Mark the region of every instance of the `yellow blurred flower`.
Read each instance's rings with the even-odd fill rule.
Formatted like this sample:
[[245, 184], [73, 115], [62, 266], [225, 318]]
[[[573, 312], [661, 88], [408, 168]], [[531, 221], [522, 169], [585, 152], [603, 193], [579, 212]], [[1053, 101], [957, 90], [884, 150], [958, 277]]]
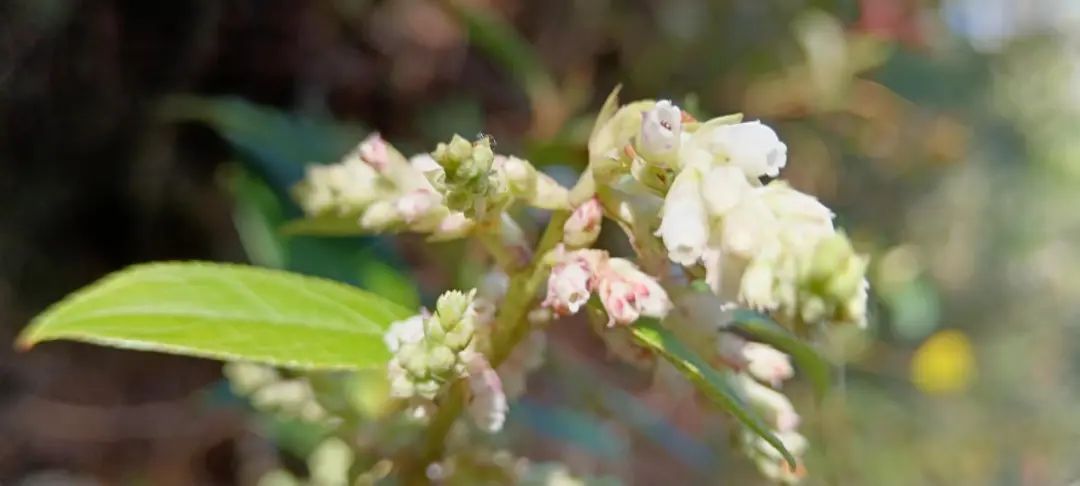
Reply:
[[916, 350], [911, 363], [911, 378], [916, 387], [921, 391], [928, 394], [951, 394], [965, 391], [974, 379], [975, 371], [975, 359], [968, 336], [958, 330], [945, 330], [936, 333], [929, 338]]

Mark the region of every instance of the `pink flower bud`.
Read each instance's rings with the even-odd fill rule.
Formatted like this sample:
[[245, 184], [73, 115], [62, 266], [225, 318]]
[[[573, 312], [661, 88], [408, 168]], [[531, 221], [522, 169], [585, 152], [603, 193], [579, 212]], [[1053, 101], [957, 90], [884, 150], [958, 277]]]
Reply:
[[360, 145], [358, 149], [362, 160], [380, 172], [387, 170], [390, 163], [388, 146], [378, 133], [374, 133], [367, 137]]
[[789, 356], [769, 345], [749, 341], [743, 348], [741, 353], [747, 362], [747, 370], [751, 376], [774, 387], [778, 387], [783, 381], [792, 377], [794, 373]]
[[629, 325], [642, 316], [661, 318], [665, 316], [672, 306], [671, 302], [663, 288], [650, 276], [642, 272], [630, 261], [619, 258], [611, 258], [598, 276], [597, 290], [601, 301], [609, 316], [609, 325], [620, 324]]
[[603, 209], [598, 199], [592, 198], [576, 208], [570, 216], [564, 225], [564, 242], [571, 247], [586, 247], [592, 245], [596, 240], [601, 229], [603, 214]]
[[586, 260], [579, 258], [571, 257], [557, 264], [552, 269], [549, 277], [546, 297], [542, 305], [551, 309], [558, 315], [568, 315], [577, 313], [590, 297], [591, 291], [592, 270]]
[[395, 206], [402, 219], [408, 224], [413, 224], [423, 220], [441, 205], [441, 196], [435, 192], [425, 189], [416, 189], [405, 194], [396, 200]]
[[482, 355], [476, 353], [467, 363], [469, 388], [471, 393], [468, 405], [468, 412], [479, 428], [488, 432], [496, 432], [502, 429], [508, 412], [508, 403], [499, 376]]

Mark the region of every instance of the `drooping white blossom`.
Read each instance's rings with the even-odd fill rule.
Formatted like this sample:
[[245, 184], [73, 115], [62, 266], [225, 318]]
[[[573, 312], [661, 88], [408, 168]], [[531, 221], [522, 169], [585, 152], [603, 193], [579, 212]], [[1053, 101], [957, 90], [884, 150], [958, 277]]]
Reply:
[[749, 177], [755, 178], [763, 176], [775, 177], [786, 164], [787, 148], [771, 128], [757, 121], [734, 124], [722, 124], [709, 126], [696, 135], [710, 152], [730, 164], [741, 169]]
[[701, 176], [696, 169], [684, 169], [676, 177], [665, 199], [661, 216], [661, 223], [657, 232], [667, 249], [669, 258], [673, 261], [682, 265], [694, 265], [700, 260], [709, 240], [709, 223], [701, 191]]
[[702, 183], [702, 193], [709, 215], [715, 218], [722, 217], [738, 205], [752, 188], [744, 173], [736, 167], [728, 165], [719, 165], [711, 167], [705, 174]]
[[719, 227], [719, 234], [715, 234], [714, 241], [719, 238], [719, 246], [724, 252], [749, 260], [770, 244], [777, 235], [778, 227], [776, 217], [760, 196], [759, 190], [755, 189], [747, 193], [739, 202], [725, 214]]

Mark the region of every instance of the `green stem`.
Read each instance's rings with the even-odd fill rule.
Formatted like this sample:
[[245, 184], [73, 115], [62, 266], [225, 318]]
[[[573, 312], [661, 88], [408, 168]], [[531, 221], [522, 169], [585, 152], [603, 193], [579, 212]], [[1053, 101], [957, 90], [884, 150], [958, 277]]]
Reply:
[[[492, 367], [496, 367], [507, 358], [513, 349], [527, 333], [529, 327], [526, 317], [535, 302], [538, 290], [548, 275], [543, 256], [561, 241], [563, 236], [563, 227], [569, 215], [569, 211], [554, 211], [530, 263], [524, 267], [512, 272], [508, 293], [496, 317], [491, 354], [488, 358]], [[460, 379], [448, 390], [428, 428], [424, 446], [416, 462], [407, 464], [403, 470], [405, 484], [424, 484], [428, 482], [425, 473], [427, 465], [437, 460], [443, 455], [446, 435], [464, 407], [466, 396], [466, 382]], [[487, 246], [493, 242], [480, 238]]]

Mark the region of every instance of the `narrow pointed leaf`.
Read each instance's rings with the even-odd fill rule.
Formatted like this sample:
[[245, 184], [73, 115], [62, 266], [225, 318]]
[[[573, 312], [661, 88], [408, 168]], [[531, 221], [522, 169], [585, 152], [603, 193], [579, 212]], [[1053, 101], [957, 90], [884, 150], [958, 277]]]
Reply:
[[798, 368], [810, 381], [813, 387], [816, 398], [821, 399], [829, 389], [830, 383], [830, 367], [828, 362], [809, 344], [801, 340], [785, 328], [765, 315], [749, 310], [741, 309], [735, 312], [733, 319], [728, 328], [752, 340], [768, 344], [790, 355]]
[[113, 274], [65, 298], [34, 319], [19, 337], [18, 346], [25, 349], [43, 341], [65, 339], [117, 347], [227, 360], [243, 360], [304, 369], [357, 369], [383, 366], [390, 358], [381, 336], [391, 322], [405, 318], [413, 312], [386, 299], [345, 284], [291, 273], [248, 266], [199, 262], [170, 262], [137, 265]]
[[724, 377], [656, 321], [651, 319], [640, 319], [631, 328], [632, 333], [641, 344], [657, 353], [677, 368], [708, 397], [717, 405], [734, 416], [738, 421], [778, 450], [792, 467], [796, 464], [796, 460], [783, 444], [768, 428], [759, 416], [743, 402]]

